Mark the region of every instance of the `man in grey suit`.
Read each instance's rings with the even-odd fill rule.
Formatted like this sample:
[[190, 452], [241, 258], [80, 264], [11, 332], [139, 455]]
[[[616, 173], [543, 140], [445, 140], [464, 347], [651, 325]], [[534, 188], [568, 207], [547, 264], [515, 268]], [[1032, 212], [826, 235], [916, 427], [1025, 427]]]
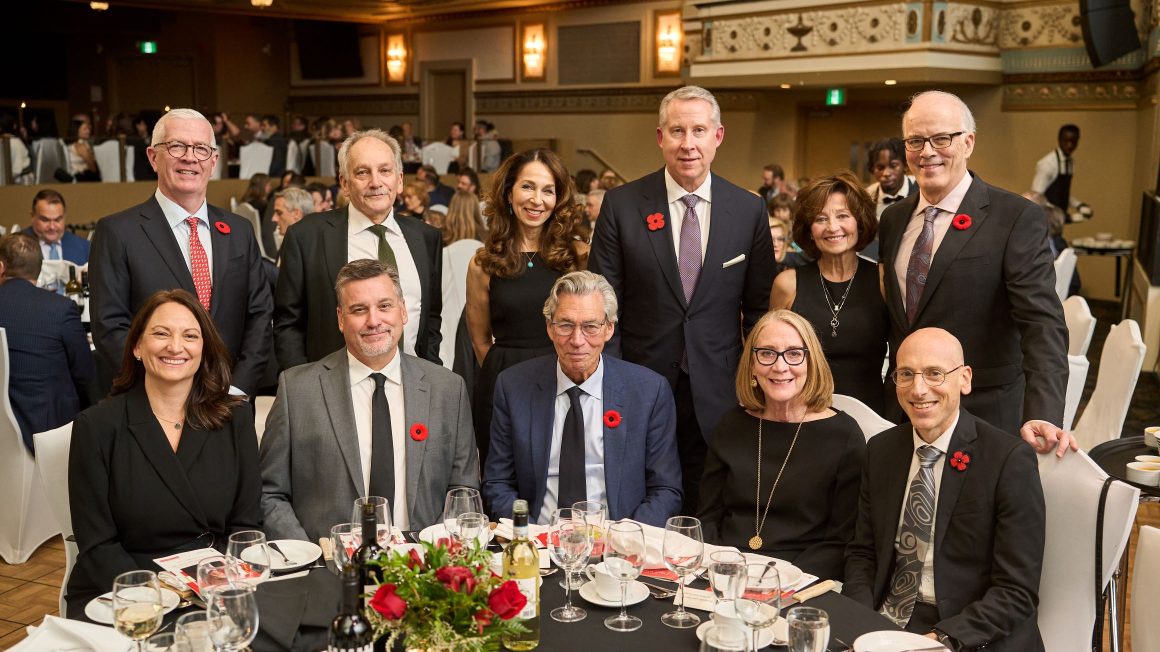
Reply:
[[479, 487], [478, 459], [465, 384], [459, 376], [437, 365], [402, 352], [398, 344], [408, 317], [398, 273], [395, 268], [375, 260], [361, 259], [345, 264], [339, 271], [335, 285], [338, 325], [347, 346], [319, 360], [283, 371], [260, 449], [265, 530], [268, 537], [314, 540], [328, 536], [331, 526], [349, 521], [354, 499], [366, 495], [384, 496], [389, 500], [393, 524], [403, 529], [419, 529], [440, 521], [447, 489], [456, 486]]

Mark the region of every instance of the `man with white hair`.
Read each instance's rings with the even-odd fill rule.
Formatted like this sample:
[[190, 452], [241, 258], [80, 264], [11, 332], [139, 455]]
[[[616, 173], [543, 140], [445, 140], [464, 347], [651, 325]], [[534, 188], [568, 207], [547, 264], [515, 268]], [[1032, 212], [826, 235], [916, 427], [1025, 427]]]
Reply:
[[315, 202], [311, 193], [303, 189], [291, 187], [273, 194], [275, 198], [272, 219], [276, 226], [280, 238], [284, 237], [289, 227], [299, 222], [307, 215], [314, 213]]
[[151, 295], [160, 290], [184, 289], [194, 294], [211, 315], [233, 359], [232, 385], [251, 396], [258, 388], [270, 353], [272, 302], [253, 229], [247, 220], [206, 203], [206, 194], [210, 178], [219, 158], [211, 125], [201, 113], [191, 109], [174, 109], [163, 115], [156, 125], [146, 154], [158, 177], [157, 190], [146, 202], [98, 220], [90, 255], [91, 312], [93, 337], [98, 356], [102, 384], [107, 387], [120, 367], [129, 326], [135, 312]]

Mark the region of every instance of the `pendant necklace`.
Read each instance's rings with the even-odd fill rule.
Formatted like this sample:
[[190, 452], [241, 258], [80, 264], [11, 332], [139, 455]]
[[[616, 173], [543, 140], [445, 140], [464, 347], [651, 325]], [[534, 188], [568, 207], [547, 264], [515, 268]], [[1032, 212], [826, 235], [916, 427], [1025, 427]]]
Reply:
[[748, 544], [751, 550], [760, 550], [764, 542], [761, 535], [772, 500], [774, 494], [791, 455], [799, 435], [806, 416], [803, 416], [803, 420], [799, 422], [789, 449], [771, 488], [764, 510], [759, 517], [761, 482], [762, 452], [763, 419], [759, 417], [757, 444], [757, 480], [755, 500], [755, 535], [749, 539]]
[[856, 276], [858, 266], [856, 263], [853, 273], [841, 298], [840, 302], [835, 303], [830, 294], [826, 285], [824, 276], [821, 271], [820, 266], [818, 270], [819, 278], [827, 303], [827, 307], [833, 316], [830, 321], [831, 329], [831, 337], [837, 337], [837, 328], [839, 324], [838, 315], [846, 302], [847, 298], [852, 287], [853, 280]]
[[534, 252], [522, 252], [527, 258], [526, 268], [534, 268], [533, 260]]
[[182, 421], [175, 421], [172, 419], [164, 417], [153, 410], [154, 415], [160, 420], [167, 424], [172, 423], [175, 430], [180, 430], [182, 425]]

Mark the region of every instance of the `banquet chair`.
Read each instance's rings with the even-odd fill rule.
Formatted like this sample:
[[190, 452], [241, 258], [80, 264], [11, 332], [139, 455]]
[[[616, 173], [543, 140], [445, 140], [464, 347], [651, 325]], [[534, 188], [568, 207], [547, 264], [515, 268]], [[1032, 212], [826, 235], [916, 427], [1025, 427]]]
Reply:
[[1065, 408], [1062, 427], [1065, 431], [1071, 431], [1077, 409], [1083, 393], [1090, 364], [1086, 356], [1068, 354], [1069, 373], [1065, 395]]
[[442, 342], [440, 348], [440, 358], [444, 367], [452, 370], [454, 360], [457, 334], [461, 316], [466, 304], [466, 286], [467, 272], [470, 261], [477, 251], [485, 245], [476, 239], [465, 239], [454, 242], [443, 249], [442, 306], [441, 321]]
[[298, 142], [290, 139], [287, 143], [286, 164], [285, 170], [299, 173], [302, 169], [302, 165], [300, 157], [300, 150]]
[[68, 159], [64, 141], [57, 138], [42, 138], [33, 142], [33, 151], [35, 178], [36, 184], [59, 183], [55, 178], [55, 174], [58, 169], [68, 171]]
[[834, 394], [832, 407], [847, 413], [857, 421], [867, 441], [877, 434], [896, 425], [877, 414], [874, 410], [856, 398], [840, 394]]
[[[120, 142], [115, 139], [109, 139], [93, 147], [94, 154], [100, 173], [102, 182], [121, 182], [120, 151]], [[134, 181], [133, 173], [134, 147], [130, 145], [125, 146], [126, 173], [124, 181], [130, 182]]]
[[[320, 161], [315, 160], [314, 165], [317, 176], [326, 177], [336, 177], [336, 151], [334, 145], [324, 140], [317, 143], [321, 151]], [[313, 144], [308, 151], [308, 156], [314, 161], [316, 149]]]
[[1155, 610], [1160, 598], [1160, 584], [1156, 583], [1160, 575], [1160, 528], [1141, 525], [1137, 539], [1132, 584], [1131, 633], [1130, 639], [1133, 652], [1160, 652], [1160, 620], [1155, 619]]
[[1112, 327], [1104, 343], [1095, 388], [1072, 432], [1080, 447], [1086, 451], [1100, 443], [1120, 437], [1126, 416], [1144, 359], [1146, 348], [1136, 321], [1128, 319]]
[[257, 210], [252, 205], [247, 202], [242, 202], [233, 207], [233, 212], [249, 221], [253, 229], [254, 235], [257, 241], [260, 252], [262, 256], [266, 256], [261, 236], [261, 227], [260, 216]]
[[36, 476], [35, 460], [24, 444], [9, 398], [10, 367], [6, 330], [0, 327], [0, 557], [8, 564], [17, 565], [26, 562], [41, 544], [61, 531], [50, 511], [48, 501]]
[[1061, 303], [1067, 299], [1070, 282], [1075, 270], [1077, 260], [1075, 250], [1069, 247], [1061, 251], [1054, 261], [1054, 268], [1056, 277], [1055, 288]]
[[[1097, 613], [1097, 598], [1095, 589], [1097, 517], [1107, 474], [1084, 452], [1074, 452], [1060, 458], [1051, 453], [1038, 455], [1040, 480], [1043, 488], [1046, 511], [1046, 533], [1039, 593], [1038, 622], [1045, 649], [1054, 652], [1091, 652], [1094, 629], [1103, 613]], [[1122, 482], [1112, 480], [1103, 499], [1104, 507], [1100, 577], [1100, 587], [1111, 595], [1109, 619], [1114, 629], [1119, 608], [1114, 599], [1117, 580], [1114, 576], [1127, 545], [1137, 509], [1140, 491]], [[1113, 629], [1112, 641], [1117, 638]]]
[[446, 174], [450, 165], [459, 155], [458, 149], [441, 141], [424, 145], [421, 150], [423, 164], [433, 166], [438, 174], [442, 175]]
[[63, 580], [61, 584], [59, 611], [62, 617], [66, 617], [65, 590], [78, 553], [78, 548], [73, 535], [68, 487], [69, 452], [71, 444], [72, 422], [55, 429], [34, 434], [34, 441], [36, 452], [36, 466], [42, 487], [47, 497], [50, 508], [63, 537], [66, 555], [66, 561]]
[[1092, 314], [1086, 300], [1082, 297], [1077, 295], [1068, 298], [1063, 304], [1065, 319], [1069, 335], [1069, 354], [1086, 356], [1095, 330], [1096, 320]]
[[239, 178], [248, 180], [256, 173], [268, 174], [270, 169], [273, 156], [273, 147], [262, 142], [253, 142], [240, 147], [240, 165]]

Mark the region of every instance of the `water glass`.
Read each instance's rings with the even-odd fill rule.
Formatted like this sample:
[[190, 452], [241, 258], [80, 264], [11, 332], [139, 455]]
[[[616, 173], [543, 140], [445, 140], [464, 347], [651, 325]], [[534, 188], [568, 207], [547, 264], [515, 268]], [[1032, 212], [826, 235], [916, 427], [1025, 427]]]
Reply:
[[662, 544], [662, 553], [665, 566], [678, 575], [678, 608], [662, 615], [661, 620], [665, 625], [676, 628], [691, 628], [697, 626], [701, 620], [698, 616], [685, 610], [683, 600], [684, 576], [695, 571], [700, 565], [704, 550], [704, 546], [700, 521], [694, 517], [677, 516], [667, 519]]
[[479, 490], [467, 487], [456, 487], [451, 489], [446, 493], [443, 514], [443, 523], [448, 536], [454, 536], [459, 516], [468, 513], [484, 514], [482, 499]]
[[[573, 508], [556, 509], [552, 515], [547, 536], [548, 550], [553, 561], [569, 576], [578, 571], [587, 563], [592, 543], [590, 532], [583, 513]], [[571, 589], [570, 583], [565, 583], [566, 605], [552, 610], [550, 614], [553, 619], [560, 622], [576, 622], [585, 619], [588, 613], [581, 608], [573, 606], [570, 599]]]
[[798, 606], [790, 609], [787, 615], [789, 646], [790, 652], [826, 652], [830, 635], [830, 628], [827, 612], [821, 609], [803, 606]]
[[213, 645], [209, 637], [209, 631], [206, 611], [200, 610], [184, 614], [177, 619], [175, 629], [175, 636], [179, 652], [213, 652]]
[[454, 522], [454, 526], [451, 532], [452, 538], [464, 545], [477, 540], [487, 523], [486, 516], [478, 512], [466, 512], [459, 515]]
[[643, 566], [646, 554], [645, 537], [640, 524], [625, 520], [610, 523], [606, 529], [603, 556], [606, 570], [621, 583], [621, 609], [619, 614], [605, 619], [604, 625], [613, 631], [628, 632], [638, 630], [643, 624], [640, 618], [628, 615], [626, 611], [626, 596], [628, 584], [638, 577]]
[[270, 553], [264, 532], [256, 530], [246, 530], [233, 533], [229, 537], [227, 547], [227, 569], [230, 582], [235, 583], [257, 584], [269, 578], [271, 571]]
[[176, 642], [175, 634], [170, 632], [165, 632], [152, 635], [145, 643], [144, 648], [146, 652], [177, 652], [179, 648]]
[[212, 590], [207, 598], [207, 620], [209, 628], [209, 636], [216, 650], [227, 652], [234, 652], [242, 650], [252, 642], [258, 632], [259, 616], [254, 586], [242, 585]]
[[771, 626], [778, 620], [781, 604], [781, 586], [778, 572], [773, 564], [748, 564], [746, 568], [744, 595], [734, 600], [735, 611], [744, 623], [752, 629], [753, 648], [758, 649], [759, 631]]
[[151, 571], [130, 571], [119, 575], [114, 579], [112, 597], [115, 629], [121, 634], [135, 641], [137, 652], [143, 652], [142, 642], [155, 632], [161, 625], [163, 614], [163, 607], [160, 584], [156, 574]]
[[229, 564], [225, 556], [217, 555], [201, 559], [198, 563], [196, 571], [196, 579], [198, 586], [198, 594], [204, 596], [208, 590], [221, 586], [227, 586], [230, 582], [228, 568]]
[[330, 530], [330, 539], [332, 547], [332, 558], [336, 572], [340, 574], [345, 565], [351, 563], [351, 556], [356, 549], [361, 546], [361, 526], [357, 523], [344, 523], [333, 526]]
[[355, 500], [353, 504], [351, 521], [358, 526], [361, 533], [363, 505], [369, 503], [374, 504], [377, 526], [377, 542], [384, 548], [391, 544], [391, 514], [389, 502], [385, 497], [377, 496], [364, 496]]
[[747, 564], [745, 558], [740, 552], [725, 550], [711, 553], [708, 569], [708, 578], [717, 603], [730, 602], [741, 596], [745, 589], [746, 569]]
[[[593, 544], [589, 556], [588, 564], [598, 564], [602, 558], [604, 545], [603, 540], [605, 527], [608, 516], [607, 509], [604, 503], [592, 500], [576, 501], [571, 508], [583, 512], [590, 531]], [[577, 590], [585, 583], [585, 577], [580, 573], [565, 573], [558, 583], [561, 588]]]

